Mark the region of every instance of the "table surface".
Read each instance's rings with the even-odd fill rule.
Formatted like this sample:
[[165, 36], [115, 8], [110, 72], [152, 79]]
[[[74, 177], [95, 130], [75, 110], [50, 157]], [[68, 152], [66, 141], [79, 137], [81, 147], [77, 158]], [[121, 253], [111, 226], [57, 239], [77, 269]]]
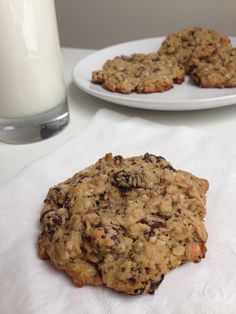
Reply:
[[72, 137], [82, 129], [89, 121], [94, 114], [101, 108], [107, 108], [122, 114], [144, 118], [151, 121], [171, 126], [186, 126], [209, 131], [214, 132], [216, 136], [223, 133], [226, 138], [229, 134], [236, 133], [236, 105], [221, 108], [195, 111], [174, 112], [164, 111], [153, 111], [141, 109], [136, 109], [112, 104], [95, 98], [84, 93], [76, 87], [72, 80], [72, 71], [77, 62], [94, 51], [90, 50], [66, 48], [62, 48], [62, 54], [64, 65], [64, 70], [67, 86], [70, 112], [71, 116], [71, 120], [68, 126], [60, 133], [54, 137], [37, 143], [22, 145], [13, 145], [0, 142], [0, 185], [4, 184], [18, 173], [29, 163], [49, 153]]

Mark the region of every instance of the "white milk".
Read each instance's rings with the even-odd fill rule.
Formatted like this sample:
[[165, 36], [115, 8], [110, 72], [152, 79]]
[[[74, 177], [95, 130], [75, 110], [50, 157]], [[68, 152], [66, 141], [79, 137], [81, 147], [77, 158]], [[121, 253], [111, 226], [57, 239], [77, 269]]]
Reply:
[[47, 111], [55, 107], [65, 98], [65, 87], [62, 70], [55, 12], [54, 4], [54, 0], [0, 0], [0, 118], [20, 118], [30, 116]]

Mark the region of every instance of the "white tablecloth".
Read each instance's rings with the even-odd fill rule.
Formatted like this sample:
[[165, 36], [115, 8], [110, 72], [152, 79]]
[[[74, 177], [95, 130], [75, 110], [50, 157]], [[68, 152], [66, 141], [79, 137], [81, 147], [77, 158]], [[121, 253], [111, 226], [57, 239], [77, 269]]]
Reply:
[[[17, 176], [0, 189], [0, 314], [58, 314], [127, 313], [144, 314], [170, 313], [177, 314], [236, 313], [236, 210], [235, 206], [236, 176], [236, 155], [235, 134], [227, 138], [185, 127], [169, 127], [152, 123], [138, 118], [130, 118], [102, 109], [94, 117], [88, 126], [66, 143], [52, 153], [30, 164]], [[163, 156], [172, 163], [174, 167], [193, 172], [197, 176], [207, 178], [211, 184], [208, 194], [206, 224], [209, 235], [206, 258], [199, 264], [189, 263], [174, 270], [168, 274], [154, 295], [127, 296], [103, 287], [96, 288], [87, 286], [82, 288], [76, 288], [65, 274], [56, 270], [47, 262], [40, 260], [37, 256], [37, 238], [40, 231], [39, 218], [44, 199], [49, 187], [71, 176], [78, 171], [94, 162], [107, 152], [129, 156], [140, 154], [147, 152]]]

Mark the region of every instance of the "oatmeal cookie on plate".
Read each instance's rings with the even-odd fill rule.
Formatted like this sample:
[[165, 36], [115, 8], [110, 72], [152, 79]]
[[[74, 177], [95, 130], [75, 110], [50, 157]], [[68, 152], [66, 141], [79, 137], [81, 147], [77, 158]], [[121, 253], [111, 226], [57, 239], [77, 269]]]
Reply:
[[207, 30], [197, 27], [193, 28], [188, 28], [178, 32], [168, 35], [162, 44], [158, 52], [161, 55], [166, 55], [175, 59], [177, 62], [185, 67], [186, 73], [189, 73], [190, 70], [189, 63], [190, 58], [193, 58], [197, 60], [200, 58], [211, 56], [215, 51], [216, 49], [224, 51], [232, 48], [232, 45], [228, 37], [220, 34], [214, 30]]
[[225, 51], [215, 51], [215, 53], [210, 56], [201, 59], [197, 61], [195, 60], [191, 62], [191, 66], [192, 70], [190, 74], [192, 78], [199, 86], [203, 87], [212, 88], [216, 87], [219, 88], [236, 87], [236, 48]]
[[149, 54], [135, 54], [128, 56], [120, 56], [108, 61], [103, 65], [103, 69], [99, 71], [93, 71], [92, 76], [92, 83], [101, 84], [104, 88], [110, 91], [128, 94], [132, 92], [143, 93], [163, 92], [172, 88], [174, 83], [181, 84], [184, 80], [185, 73], [182, 67], [178, 65], [175, 61], [165, 56], [160, 56], [155, 53]]

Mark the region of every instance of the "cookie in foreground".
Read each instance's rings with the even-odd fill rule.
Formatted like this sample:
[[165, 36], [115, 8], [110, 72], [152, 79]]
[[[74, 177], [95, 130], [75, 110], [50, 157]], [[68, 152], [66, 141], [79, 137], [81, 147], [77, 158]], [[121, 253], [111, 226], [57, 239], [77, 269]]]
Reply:
[[119, 155], [113, 157], [110, 152], [93, 165], [77, 173], [71, 178], [51, 188], [45, 200], [45, 204], [40, 218], [42, 229], [38, 242], [39, 248], [39, 256], [43, 259], [48, 259], [57, 268], [66, 272], [72, 279], [76, 286], [90, 285], [97, 286], [104, 285], [115, 290], [129, 294], [153, 293], [169, 271], [189, 261], [198, 262], [205, 257], [206, 249], [207, 233], [203, 223], [206, 212], [205, 206], [208, 187], [208, 181], [197, 177], [190, 173], [174, 169], [171, 164], [162, 157], [147, 153], [143, 156], [124, 158]]

